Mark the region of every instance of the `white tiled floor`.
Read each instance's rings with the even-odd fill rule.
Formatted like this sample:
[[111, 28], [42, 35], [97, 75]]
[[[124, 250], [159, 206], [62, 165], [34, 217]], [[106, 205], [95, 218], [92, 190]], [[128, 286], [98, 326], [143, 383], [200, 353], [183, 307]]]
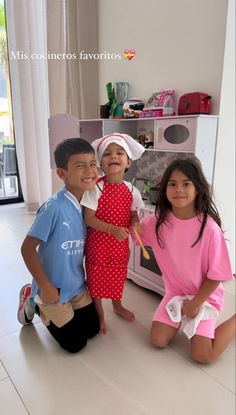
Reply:
[[[113, 314], [109, 301], [105, 303], [109, 331], [107, 336], [98, 336], [89, 342], [88, 347], [76, 355], [71, 355], [61, 350], [50, 336], [37, 317], [33, 325], [22, 328], [16, 318], [19, 290], [24, 283], [30, 281], [30, 277], [21, 258], [20, 246], [28, 228], [33, 221], [34, 215], [26, 212], [23, 204], [0, 207], [0, 373], [0, 415], [58, 415], [62, 414], [79, 415], [180, 415], [184, 414], [197, 415], [235, 415], [235, 344], [231, 344], [219, 360], [211, 366], [197, 365], [189, 359], [187, 339], [180, 333], [171, 347], [165, 350], [155, 350], [149, 344], [149, 331], [152, 315], [161, 297], [128, 281], [125, 293], [125, 304], [136, 313], [136, 322], [130, 324]], [[226, 284], [226, 305], [220, 321], [230, 316], [235, 310], [234, 282]]]

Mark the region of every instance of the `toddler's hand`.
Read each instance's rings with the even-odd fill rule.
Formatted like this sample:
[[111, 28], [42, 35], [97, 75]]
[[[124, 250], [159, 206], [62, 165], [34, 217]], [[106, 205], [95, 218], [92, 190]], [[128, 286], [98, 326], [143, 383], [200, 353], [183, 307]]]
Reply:
[[110, 234], [116, 238], [117, 240], [122, 241], [128, 238], [129, 236], [129, 230], [127, 228], [115, 226], [116, 225], [111, 225], [110, 230]]
[[133, 229], [134, 228], [140, 236], [142, 233], [142, 227], [139, 222], [135, 222], [134, 224], [131, 224], [130, 230], [132, 233]]
[[132, 228], [136, 228], [135, 229], [138, 233], [140, 236], [142, 232], [142, 228], [139, 222], [140, 221], [136, 221], [138, 220], [132, 222], [132, 221], [131, 219], [130, 229], [132, 232]]
[[187, 299], [183, 301], [182, 310], [182, 315], [184, 315], [190, 318], [194, 318], [198, 313], [200, 308], [200, 306], [195, 303], [194, 298], [191, 300], [187, 300]]

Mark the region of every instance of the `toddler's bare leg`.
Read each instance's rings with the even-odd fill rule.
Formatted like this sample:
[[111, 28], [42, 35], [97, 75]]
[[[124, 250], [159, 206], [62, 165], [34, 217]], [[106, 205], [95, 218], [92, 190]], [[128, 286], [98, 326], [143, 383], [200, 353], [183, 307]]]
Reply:
[[135, 317], [134, 313], [133, 313], [127, 309], [122, 305], [120, 300], [112, 300], [114, 312], [121, 316], [127, 320], [129, 321], [133, 321], [135, 318]]
[[191, 341], [191, 358], [199, 363], [211, 363], [215, 361], [223, 352], [235, 337], [236, 327], [236, 314], [232, 316], [232, 317], [225, 321], [216, 328], [215, 335], [215, 339], [209, 339], [209, 338], [197, 335], [194, 336]]
[[102, 299], [100, 298], [93, 298], [96, 309], [99, 317], [100, 323], [100, 329], [99, 333], [103, 335], [107, 333], [106, 324], [105, 325], [104, 311], [102, 305]]

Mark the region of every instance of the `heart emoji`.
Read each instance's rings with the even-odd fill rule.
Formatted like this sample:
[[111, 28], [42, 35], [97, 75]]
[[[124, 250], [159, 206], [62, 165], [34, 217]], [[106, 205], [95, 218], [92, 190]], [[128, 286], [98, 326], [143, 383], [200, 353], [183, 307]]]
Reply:
[[124, 52], [124, 57], [129, 60], [132, 60], [134, 57], [136, 53], [136, 50], [133, 49], [131, 50], [126, 49]]

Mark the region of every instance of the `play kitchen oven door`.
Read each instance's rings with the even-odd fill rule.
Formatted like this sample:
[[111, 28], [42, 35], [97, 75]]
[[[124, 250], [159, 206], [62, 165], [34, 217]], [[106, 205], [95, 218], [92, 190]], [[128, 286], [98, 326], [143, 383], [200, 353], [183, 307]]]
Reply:
[[196, 135], [197, 121], [196, 117], [177, 117], [159, 120], [156, 120], [156, 123], [154, 139], [154, 149], [161, 151], [188, 152], [194, 152], [195, 150]]
[[145, 246], [151, 258], [148, 260], [143, 257], [142, 252], [139, 246], [134, 246], [134, 273], [141, 276], [139, 281], [136, 280], [137, 283], [162, 295], [163, 295], [165, 291], [162, 276], [162, 274], [158, 265], [151, 247]]

